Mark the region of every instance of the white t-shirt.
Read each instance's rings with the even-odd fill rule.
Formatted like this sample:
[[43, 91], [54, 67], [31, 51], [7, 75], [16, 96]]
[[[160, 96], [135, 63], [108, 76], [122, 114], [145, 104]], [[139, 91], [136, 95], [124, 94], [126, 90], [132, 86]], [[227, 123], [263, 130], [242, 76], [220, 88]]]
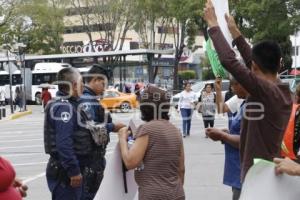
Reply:
[[228, 107], [231, 113], [235, 113], [239, 111], [241, 105], [244, 101], [244, 99], [241, 99], [236, 96], [238, 95], [236, 95], [234, 96], [224, 103], [228, 106]]
[[194, 107], [193, 103], [197, 102], [197, 97], [196, 93], [195, 93], [192, 91], [188, 92], [184, 90], [180, 94], [180, 96], [178, 104], [178, 109], [182, 108], [187, 109], [193, 109]]

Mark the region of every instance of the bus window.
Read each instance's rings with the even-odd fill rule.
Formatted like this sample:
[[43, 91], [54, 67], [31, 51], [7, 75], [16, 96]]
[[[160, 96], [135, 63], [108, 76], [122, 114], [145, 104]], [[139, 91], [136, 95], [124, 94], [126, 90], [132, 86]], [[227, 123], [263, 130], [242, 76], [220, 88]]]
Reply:
[[57, 80], [56, 75], [56, 73], [48, 73], [46, 74], [33, 74], [32, 79], [32, 85], [39, 85], [44, 83], [48, 83], [51, 84]]
[[13, 74], [12, 77], [12, 85], [18, 85], [22, 84], [22, 79], [20, 74]]
[[0, 75], [0, 86], [8, 85], [9, 83], [9, 75]]

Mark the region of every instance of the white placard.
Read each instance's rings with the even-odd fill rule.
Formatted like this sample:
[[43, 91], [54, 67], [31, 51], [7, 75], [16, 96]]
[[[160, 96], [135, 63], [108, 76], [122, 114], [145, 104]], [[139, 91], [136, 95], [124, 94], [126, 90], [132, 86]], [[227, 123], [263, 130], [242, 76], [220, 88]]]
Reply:
[[300, 200], [300, 177], [294, 177], [286, 175], [282, 175], [276, 176], [275, 173], [275, 164], [265, 161], [260, 161], [251, 168], [248, 173], [244, 182], [241, 196], [239, 200]]
[[119, 144], [117, 144], [115, 148], [114, 152], [111, 156], [107, 161], [107, 165], [104, 173], [104, 177], [100, 187], [94, 199], [95, 200], [132, 200], [137, 199], [137, 188], [138, 188], [134, 178], [134, 170], [129, 170], [131, 171], [126, 172], [127, 184], [128, 193], [125, 193], [123, 177], [122, 165], [122, 161], [121, 157]]
[[212, 2], [215, 8], [215, 10], [217, 17], [219, 25], [226, 39], [230, 46], [231, 48], [232, 44], [232, 40], [233, 40], [229, 31], [225, 17], [225, 14], [229, 14], [229, 5], [228, 0], [212, 0]]

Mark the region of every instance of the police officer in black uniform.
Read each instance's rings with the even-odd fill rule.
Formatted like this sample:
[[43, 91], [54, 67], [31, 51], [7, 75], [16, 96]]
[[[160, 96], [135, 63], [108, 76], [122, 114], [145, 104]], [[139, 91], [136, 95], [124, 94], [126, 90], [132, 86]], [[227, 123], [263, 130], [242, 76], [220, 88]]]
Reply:
[[87, 164], [86, 154], [88, 154], [89, 144], [81, 138], [87, 138], [89, 135], [84, 136], [82, 129], [78, 123], [78, 116], [77, 108], [79, 104], [79, 97], [82, 93], [83, 87], [82, 77], [77, 69], [71, 67], [62, 69], [58, 74], [58, 84], [59, 90], [57, 94], [58, 97], [47, 105], [45, 112], [44, 137], [45, 152], [51, 156], [47, 165], [46, 175], [48, 186], [52, 194], [52, 200], [80, 200], [82, 193], [83, 177], [82, 179], [83, 170]]
[[94, 140], [94, 143], [88, 166], [85, 168], [83, 176], [84, 178], [83, 192], [83, 196], [82, 200], [90, 200], [94, 199], [94, 198], [103, 178], [103, 175], [106, 163], [105, 158], [106, 148], [109, 141], [109, 132], [116, 132], [122, 128], [126, 126], [121, 123], [113, 123], [109, 113], [106, 113], [104, 109], [101, 105], [99, 101], [102, 96], [103, 96], [109, 75], [107, 70], [98, 65], [93, 65], [84, 79], [85, 79], [86, 85], [84, 88], [83, 95], [81, 96], [80, 107], [85, 115], [83, 122], [87, 127], [89, 129]]

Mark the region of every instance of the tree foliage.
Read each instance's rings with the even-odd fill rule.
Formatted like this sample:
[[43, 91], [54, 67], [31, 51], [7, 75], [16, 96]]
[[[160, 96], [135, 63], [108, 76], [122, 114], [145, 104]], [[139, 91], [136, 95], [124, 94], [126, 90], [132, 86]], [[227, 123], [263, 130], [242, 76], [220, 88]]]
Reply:
[[188, 80], [195, 79], [196, 77], [196, 72], [192, 70], [184, 70], [186, 71], [182, 71], [178, 73], [178, 76], [183, 80]]
[[6, 23], [0, 31], [1, 31], [2, 38], [1, 36], [2, 42], [13, 44], [16, 43], [23, 43], [27, 46], [25, 51], [28, 53], [50, 54], [55, 53], [60, 53], [60, 48], [63, 41], [62, 35], [64, 30], [63, 18], [64, 16], [64, 9], [58, 5], [62, 5], [62, 0], [22, 0], [18, 4], [14, 4], [14, 11], [10, 18], [9, 23]]
[[293, 35], [295, 28], [300, 25], [300, 0], [235, 0], [231, 0], [232, 11], [234, 9], [235, 16], [242, 31], [245, 36], [250, 39], [252, 43], [255, 43], [264, 40], [272, 40], [276, 41], [280, 44], [283, 51], [284, 66], [283, 70], [290, 68], [292, 64], [292, 60], [291, 55], [292, 45], [290, 39], [290, 35]]
[[15, 13], [17, 5], [18, 5], [19, 1], [15, 0], [4, 0], [0, 1], [0, 18], [1, 16], [0, 24], [0, 28], [5, 26], [9, 24], [11, 21]]

